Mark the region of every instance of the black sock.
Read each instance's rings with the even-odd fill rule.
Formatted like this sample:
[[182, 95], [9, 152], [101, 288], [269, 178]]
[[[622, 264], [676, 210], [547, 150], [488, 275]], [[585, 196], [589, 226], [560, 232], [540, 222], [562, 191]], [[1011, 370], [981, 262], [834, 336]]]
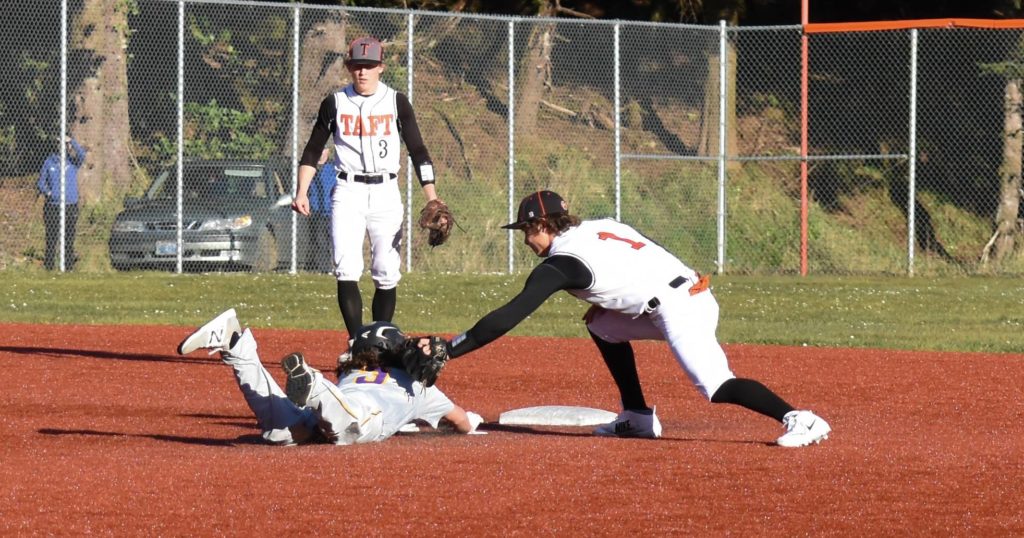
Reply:
[[354, 338], [357, 331], [362, 325], [362, 300], [357, 281], [338, 281], [337, 286], [337, 296], [339, 308], [350, 339]]
[[785, 414], [795, 409], [761, 383], [752, 379], [735, 378], [727, 381], [718, 388], [711, 399], [711, 403], [730, 403], [738, 405], [775, 419], [781, 422]]
[[620, 392], [623, 409], [630, 410], [648, 410], [639, 380], [635, 364], [635, 356], [631, 345], [627, 342], [613, 344], [603, 340], [591, 332], [591, 336], [597, 346], [608, 369]]
[[385, 321], [390, 322], [393, 320], [397, 299], [397, 288], [393, 288], [385, 290], [377, 288], [375, 291], [372, 301], [372, 312], [374, 321]]

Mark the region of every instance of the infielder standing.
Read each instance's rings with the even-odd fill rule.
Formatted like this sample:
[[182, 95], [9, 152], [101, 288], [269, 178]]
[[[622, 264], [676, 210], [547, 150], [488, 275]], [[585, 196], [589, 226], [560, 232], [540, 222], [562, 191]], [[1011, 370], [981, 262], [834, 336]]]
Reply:
[[831, 430], [826, 421], [807, 410], [796, 410], [758, 381], [736, 377], [730, 369], [725, 354], [715, 336], [720, 309], [708, 286], [708, 281], [669, 252], [628, 225], [609, 219], [583, 221], [568, 212], [567, 203], [555, 192], [541, 190], [524, 198], [519, 206], [517, 221], [502, 228], [523, 230], [526, 245], [545, 260], [529, 274], [523, 290], [508, 303], [486, 315], [470, 329], [447, 343], [450, 359], [464, 355], [502, 336], [531, 314], [550, 296], [561, 289], [593, 305], [584, 318], [588, 329], [620, 391], [623, 410], [613, 422], [598, 427], [594, 433], [607, 436], [660, 438], [662, 425], [643, 397], [630, 341], [648, 339], [667, 341], [676, 359], [698, 390], [713, 403], [733, 403], [782, 422], [786, 432], [776, 441], [779, 446], [798, 447], [822, 441]]
[[[413, 109], [407, 97], [379, 81], [384, 68], [382, 43], [373, 37], [362, 37], [351, 42], [345, 62], [353, 82], [322, 101], [318, 115], [300, 161], [297, 194], [292, 206], [295, 211], [308, 216], [310, 212], [308, 190], [316, 171], [317, 160], [326, 143], [333, 137], [338, 182], [332, 196], [331, 233], [339, 308], [350, 339], [362, 324], [362, 302], [358, 282], [364, 269], [363, 240], [368, 234], [370, 243], [371, 274], [375, 287], [371, 310], [374, 321], [392, 321], [396, 305], [396, 288], [400, 279], [400, 250], [404, 212], [401, 193], [396, 180], [401, 162], [400, 141], [405, 143], [428, 202], [437, 198], [431, 159], [419, 131]], [[351, 355], [346, 351], [338, 360], [342, 362]]]
[[223, 362], [231, 366], [240, 389], [255, 417], [263, 439], [275, 445], [290, 445], [325, 441], [339, 445], [357, 444], [384, 441], [415, 420], [422, 420], [437, 428], [441, 419], [449, 421], [458, 433], [475, 433], [483, 418], [456, 405], [435, 386], [425, 387], [402, 370], [388, 365], [396, 360], [405, 336], [396, 326], [386, 323], [377, 323], [361, 328], [352, 347], [356, 353], [347, 368], [340, 371], [338, 384], [331, 383], [319, 371], [307, 365], [301, 353], [288, 354], [281, 362], [288, 379], [284, 391], [263, 366], [257, 352], [257, 343], [250, 329], [242, 330], [233, 308], [222, 313], [185, 338], [178, 346], [178, 352], [183, 355], [202, 348], [220, 352]]

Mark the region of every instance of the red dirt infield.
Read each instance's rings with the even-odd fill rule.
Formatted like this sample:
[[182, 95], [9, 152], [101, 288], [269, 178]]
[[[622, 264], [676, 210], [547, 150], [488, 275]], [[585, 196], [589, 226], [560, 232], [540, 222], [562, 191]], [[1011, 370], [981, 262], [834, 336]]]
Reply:
[[[0, 324], [0, 423], [5, 434], [0, 451], [0, 535], [288, 535], [311, 534], [382, 535], [667, 535], [1024, 536], [1024, 431], [1024, 355], [940, 353], [738, 345], [726, 346], [734, 373], [762, 381], [795, 406], [814, 410], [833, 425], [832, 437], [818, 446], [786, 450], [771, 444], [783, 429], [771, 420], [736, 407], [708, 404], [694, 389], [662, 343], [639, 343], [636, 354], [648, 401], [657, 405], [665, 436], [657, 441], [595, 438], [588, 428], [483, 425], [489, 435], [403, 434], [375, 445], [265, 447], [227, 365], [200, 352], [182, 358], [173, 349], [189, 328]], [[617, 391], [589, 340], [507, 337], [447, 366], [438, 384], [453, 400], [495, 422], [503, 410], [538, 405], [579, 405], [618, 411]], [[314, 366], [329, 370], [342, 340], [340, 332], [254, 329], [264, 363], [281, 382], [277, 358], [300, 349]]]

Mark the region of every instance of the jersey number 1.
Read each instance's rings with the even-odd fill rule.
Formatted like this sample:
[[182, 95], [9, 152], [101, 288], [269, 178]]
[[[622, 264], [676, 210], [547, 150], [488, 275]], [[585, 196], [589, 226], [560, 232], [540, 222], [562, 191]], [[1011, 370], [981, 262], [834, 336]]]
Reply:
[[642, 242], [635, 241], [625, 238], [620, 237], [612, 233], [608, 232], [599, 232], [597, 235], [600, 240], [608, 240], [610, 239], [624, 242], [630, 245], [632, 249], [637, 250], [642, 248], [647, 245]]

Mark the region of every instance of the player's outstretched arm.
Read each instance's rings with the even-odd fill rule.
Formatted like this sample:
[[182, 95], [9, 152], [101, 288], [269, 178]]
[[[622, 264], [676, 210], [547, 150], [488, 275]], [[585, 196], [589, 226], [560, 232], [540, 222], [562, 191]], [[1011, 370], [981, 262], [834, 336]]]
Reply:
[[481, 416], [472, 412], [468, 412], [456, 404], [451, 411], [442, 418], [452, 423], [458, 433], [466, 434], [477, 433], [477, 428], [483, 421]]
[[[548, 261], [535, 267], [526, 280], [523, 290], [506, 304], [492, 311], [479, 320], [471, 329], [454, 337], [450, 344], [450, 358], [459, 357], [484, 346], [506, 334], [535, 311], [552, 295], [558, 291], [569, 288], [575, 281], [568, 279], [564, 270], [557, 268]], [[556, 256], [555, 258], [569, 258], [565, 256]]]

